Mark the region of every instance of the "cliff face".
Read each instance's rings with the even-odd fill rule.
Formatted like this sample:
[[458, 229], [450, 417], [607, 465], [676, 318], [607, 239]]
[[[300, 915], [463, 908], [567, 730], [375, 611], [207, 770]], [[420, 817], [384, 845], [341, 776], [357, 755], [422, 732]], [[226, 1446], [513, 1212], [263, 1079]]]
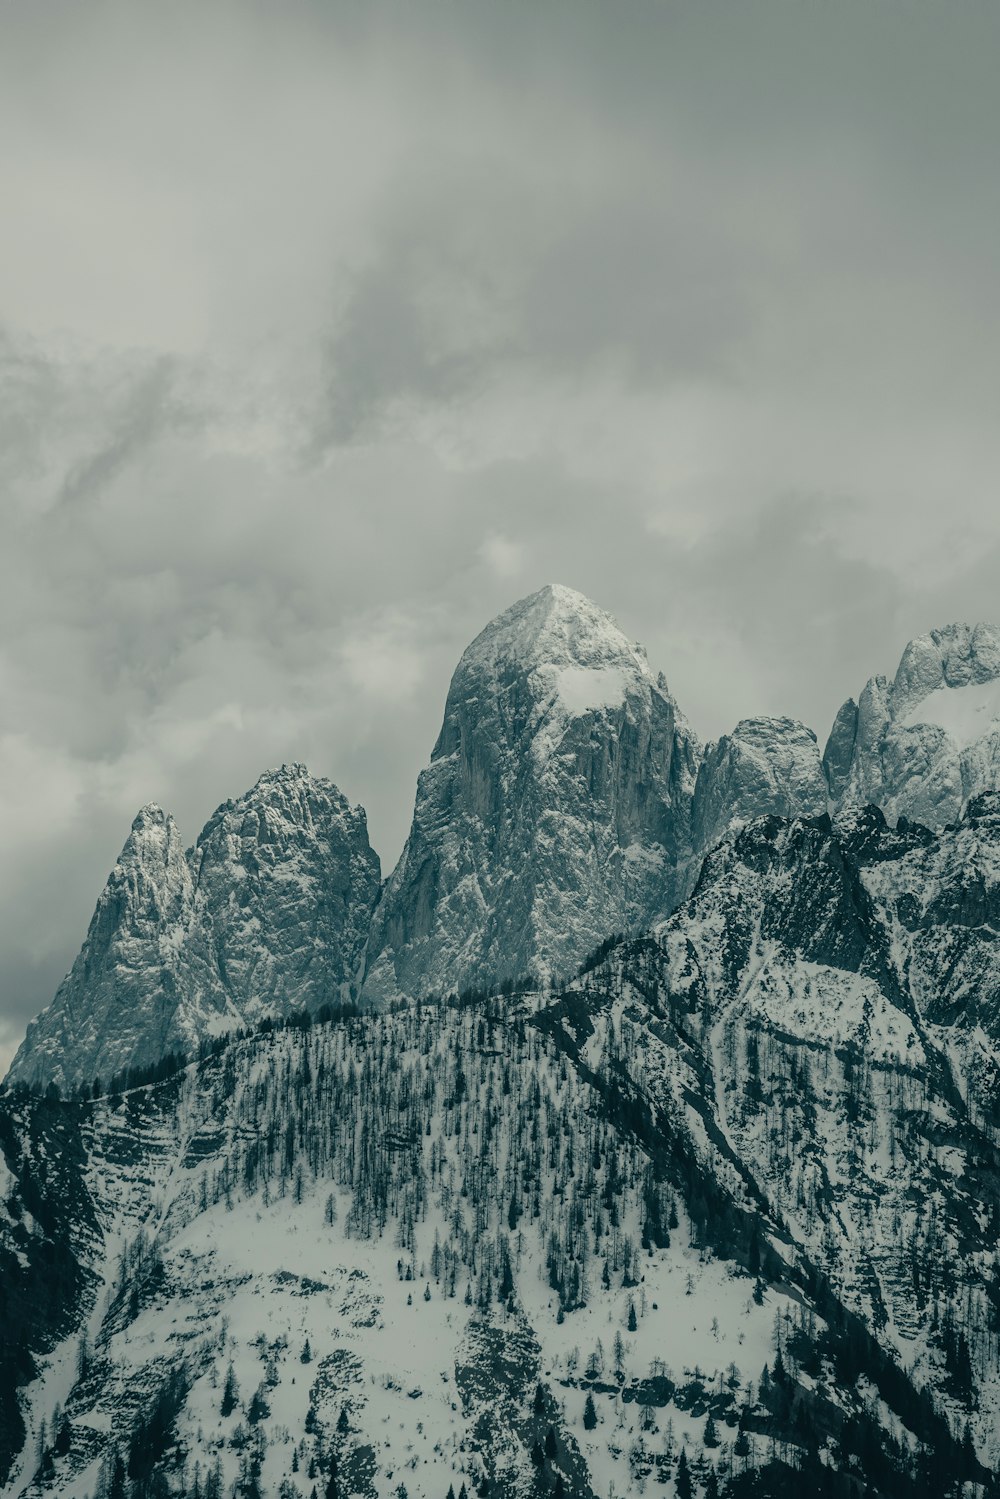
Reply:
[[301, 766], [267, 772], [247, 795], [220, 808], [208, 822], [190, 856], [196, 916], [230, 1004], [246, 1021], [355, 998], [359, 966], [380, 881], [379, 862], [368, 841], [365, 813], [360, 807], [352, 807], [332, 783], [310, 777]]
[[732, 732], [708, 747], [699, 767], [692, 816], [692, 850], [701, 858], [732, 830], [760, 815], [817, 817], [827, 810], [828, 790], [815, 734], [803, 725], [789, 718], [756, 718], [741, 721]]
[[567, 972], [610, 931], [635, 928], [674, 904], [689, 877], [690, 816], [698, 749], [664, 682], [651, 674], [644, 655], [603, 611], [569, 589], [551, 586], [517, 604], [487, 627], [464, 654], [450, 685], [440, 737], [419, 780], [411, 834], [373, 922], [365, 994], [375, 1001], [534, 973]]
[[10, 1070], [11, 1082], [76, 1087], [130, 1068], [146, 1068], [174, 1050], [190, 1052], [205, 1038], [270, 1015], [276, 1018], [354, 996], [368, 924], [379, 890], [379, 863], [368, 842], [364, 812], [351, 806], [332, 783], [310, 778], [302, 765], [266, 773], [245, 796], [220, 808], [187, 854], [173, 819], [153, 805], [141, 810], [98, 902], [83, 948], [50, 1006], [32, 1023]]
[[849, 700], [838, 713], [823, 757], [832, 796], [838, 809], [870, 803], [880, 806], [892, 822], [902, 815], [935, 827], [956, 820], [970, 798], [1000, 784], [1000, 633], [995, 626], [954, 624], [915, 639], [906, 647], [894, 679], [872, 677], [856, 702]]

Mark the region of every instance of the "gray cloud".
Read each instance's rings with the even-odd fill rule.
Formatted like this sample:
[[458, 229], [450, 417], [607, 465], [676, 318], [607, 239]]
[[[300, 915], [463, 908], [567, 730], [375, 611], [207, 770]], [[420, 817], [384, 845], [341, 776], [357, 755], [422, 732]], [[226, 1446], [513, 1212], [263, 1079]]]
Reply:
[[551, 578], [583, 588], [644, 642], [703, 736], [718, 735], [745, 713], [792, 711], [824, 733], [839, 702], [876, 670], [891, 671], [908, 636], [954, 616], [996, 617], [999, 313], [993, 287], [1000, 204], [993, 165], [998, 110], [993, 75], [1000, 11], [914, 7], [676, 4], [333, 4], [69, 7], [45, 0], [7, 15], [0, 67], [0, 170], [6, 187], [0, 356], [0, 1053], [50, 994], [69, 961], [137, 805], [154, 797], [173, 809], [191, 839], [214, 806], [276, 760], [302, 758], [368, 807], [375, 845], [393, 863], [457, 654], [494, 611]]

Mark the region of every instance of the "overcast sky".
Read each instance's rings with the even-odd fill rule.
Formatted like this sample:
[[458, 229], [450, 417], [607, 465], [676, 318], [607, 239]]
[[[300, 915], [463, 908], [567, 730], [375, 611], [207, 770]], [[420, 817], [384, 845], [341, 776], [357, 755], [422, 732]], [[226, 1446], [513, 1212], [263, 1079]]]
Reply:
[[551, 579], [586, 591], [644, 643], [701, 736], [714, 737], [747, 713], [791, 713], [826, 734], [838, 704], [876, 671], [891, 672], [908, 637], [952, 618], [998, 618], [1000, 425], [998, 5], [990, 3], [768, 3], [413, 0], [395, 10], [363, 0], [120, 4], [9, 0], [0, 48], [0, 1064], [69, 965], [137, 807], [154, 799], [173, 811], [191, 842], [217, 803], [246, 789], [266, 765], [299, 758], [364, 804], [384, 868], [397, 858], [453, 666], [467, 641], [500, 608]]

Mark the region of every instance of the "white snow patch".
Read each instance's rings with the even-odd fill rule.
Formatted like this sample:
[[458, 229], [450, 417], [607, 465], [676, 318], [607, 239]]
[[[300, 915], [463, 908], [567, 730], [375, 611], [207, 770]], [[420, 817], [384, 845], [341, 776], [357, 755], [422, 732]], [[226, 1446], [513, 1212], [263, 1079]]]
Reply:
[[558, 704], [571, 716], [579, 716], [586, 712], [618, 707], [624, 700], [629, 678], [620, 665], [598, 666], [566, 666], [556, 672], [554, 684]]
[[928, 725], [940, 727], [963, 749], [986, 735], [1000, 721], [1000, 678], [986, 683], [972, 683], [958, 687], [943, 686], [935, 690], [901, 719], [901, 727]]

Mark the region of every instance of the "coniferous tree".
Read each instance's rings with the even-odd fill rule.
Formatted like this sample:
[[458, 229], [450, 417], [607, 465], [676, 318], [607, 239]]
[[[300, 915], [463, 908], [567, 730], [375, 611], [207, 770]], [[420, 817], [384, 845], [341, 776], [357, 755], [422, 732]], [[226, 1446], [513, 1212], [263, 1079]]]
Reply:
[[110, 1467], [107, 1489], [107, 1499], [126, 1499], [126, 1475], [125, 1466], [120, 1452], [115, 1448]]
[[341, 1499], [341, 1491], [337, 1475], [337, 1462], [335, 1457], [331, 1458], [330, 1469], [325, 1490], [325, 1499]]
[[220, 1410], [224, 1418], [230, 1416], [235, 1409], [238, 1402], [239, 1388], [231, 1361], [227, 1370]]

